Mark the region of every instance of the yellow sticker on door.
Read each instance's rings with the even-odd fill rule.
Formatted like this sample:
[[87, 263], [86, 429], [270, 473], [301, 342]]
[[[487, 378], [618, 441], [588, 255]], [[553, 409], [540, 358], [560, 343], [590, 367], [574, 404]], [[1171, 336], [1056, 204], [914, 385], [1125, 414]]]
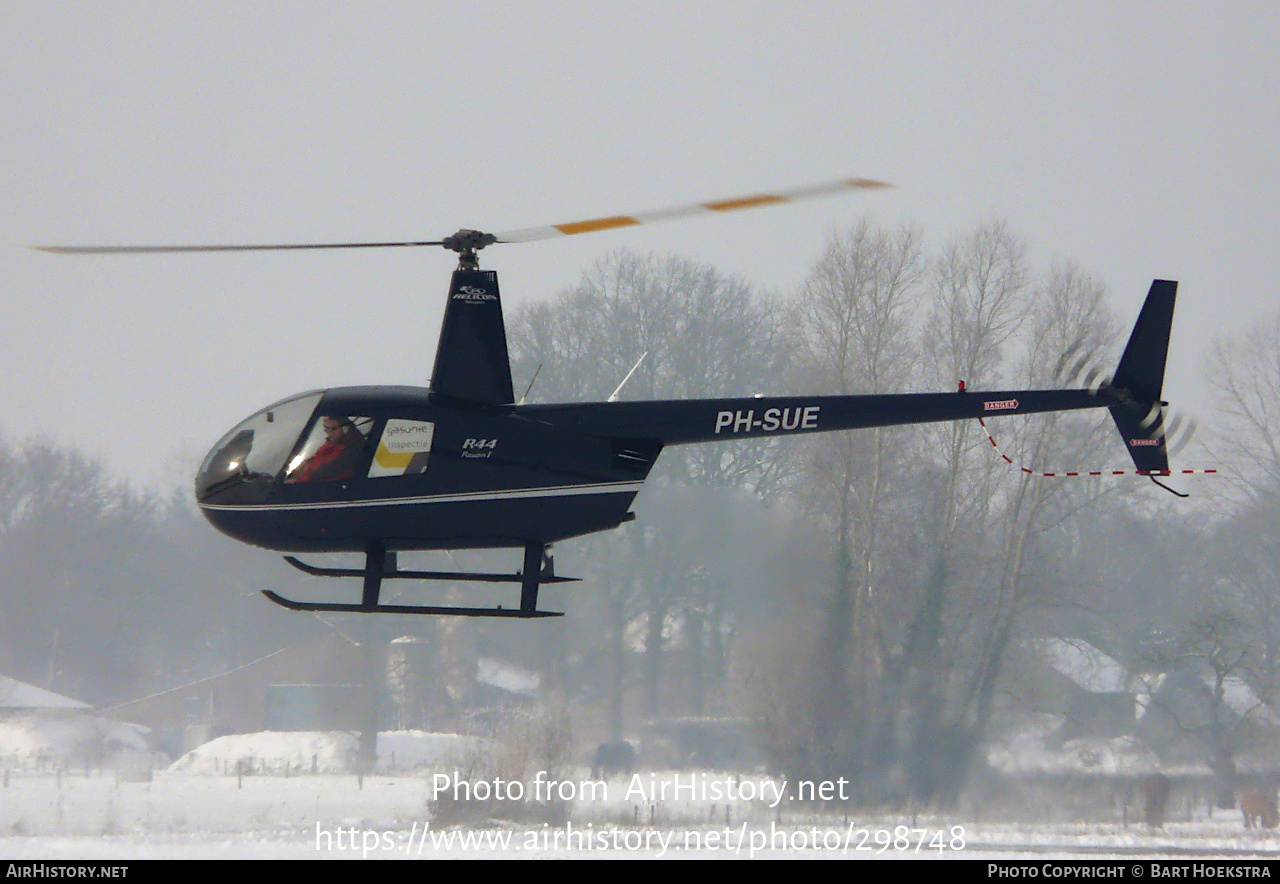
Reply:
[[370, 478], [411, 475], [425, 471], [434, 433], [434, 423], [401, 419], [389, 419], [385, 426], [369, 472]]

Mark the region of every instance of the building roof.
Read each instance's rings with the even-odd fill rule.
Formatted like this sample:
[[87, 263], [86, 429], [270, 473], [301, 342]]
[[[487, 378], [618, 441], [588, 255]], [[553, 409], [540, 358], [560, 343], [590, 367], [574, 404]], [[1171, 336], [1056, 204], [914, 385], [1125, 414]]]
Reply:
[[[1280, 720], [1244, 680], [1236, 676], [1229, 676], [1223, 680], [1223, 701], [1232, 711], [1242, 718], [1252, 715], [1255, 722], [1273, 727], [1280, 725]], [[1206, 685], [1212, 689], [1211, 681], [1206, 678]]]
[[1047, 638], [1032, 640], [1029, 644], [1047, 664], [1086, 691], [1093, 693], [1121, 693], [1130, 692], [1132, 688], [1130, 674], [1122, 664], [1087, 642], [1078, 639]]
[[4, 676], [0, 676], [0, 710], [54, 710], [88, 709], [92, 708], [89, 704]]
[[[1083, 690], [1092, 693], [1134, 693], [1138, 704], [1137, 717], [1141, 718], [1149, 704], [1151, 693], [1158, 691], [1165, 681], [1164, 674], [1132, 674], [1125, 666], [1087, 642], [1078, 639], [1044, 638], [1031, 640], [1027, 644], [1052, 668], [1068, 678]], [[1256, 723], [1274, 727], [1280, 726], [1280, 718], [1252, 689], [1247, 682], [1237, 676], [1229, 676], [1223, 680], [1223, 703], [1241, 718], [1251, 716]], [[1205, 687], [1213, 689], [1213, 680], [1208, 676], [1203, 676]]]
[[540, 677], [538, 673], [508, 662], [480, 656], [477, 661], [476, 681], [515, 694], [526, 696], [535, 696], [540, 686]]

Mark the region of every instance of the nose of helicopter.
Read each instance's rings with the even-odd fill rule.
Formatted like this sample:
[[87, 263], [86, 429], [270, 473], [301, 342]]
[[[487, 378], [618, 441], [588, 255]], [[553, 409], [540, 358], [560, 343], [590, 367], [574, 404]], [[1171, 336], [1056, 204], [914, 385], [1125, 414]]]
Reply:
[[271, 548], [271, 544], [265, 543], [259, 525], [261, 513], [255, 511], [254, 507], [235, 507], [215, 505], [201, 505], [200, 510], [208, 522], [221, 533], [233, 539], [250, 545]]
[[309, 392], [272, 405], [254, 414], [231, 429], [207, 454], [195, 479], [195, 495], [200, 505], [247, 505], [261, 502], [266, 496], [322, 397], [323, 392]]

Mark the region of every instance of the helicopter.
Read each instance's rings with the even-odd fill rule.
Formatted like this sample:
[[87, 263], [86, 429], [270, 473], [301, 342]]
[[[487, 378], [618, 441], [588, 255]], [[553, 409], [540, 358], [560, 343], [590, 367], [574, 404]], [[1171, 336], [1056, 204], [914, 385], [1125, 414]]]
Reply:
[[[1115, 372], [1082, 388], [980, 392], [959, 387], [955, 392], [648, 401], [617, 401], [623, 384], [604, 403], [524, 404], [514, 394], [497, 273], [479, 268], [478, 252], [495, 244], [520, 243], [686, 217], [790, 202], [854, 190], [874, 190], [891, 185], [863, 178], [850, 178], [792, 190], [495, 234], [467, 229], [433, 241], [250, 245], [36, 247], [64, 255], [404, 247], [439, 247], [457, 253], [429, 386], [344, 386], [304, 392], [268, 405], [236, 425], [207, 453], [195, 478], [196, 503], [211, 525], [238, 541], [283, 553], [363, 553], [363, 568], [318, 567], [286, 554], [285, 561], [310, 576], [362, 579], [359, 603], [300, 601], [264, 589], [269, 600], [294, 611], [540, 618], [564, 615], [538, 608], [539, 587], [577, 579], [555, 575], [552, 543], [615, 528], [636, 518], [630, 507], [665, 446], [1080, 409], [1108, 408], [1139, 473], [1153, 477], [1170, 474], [1161, 396], [1177, 282], [1154, 280]], [[518, 583], [521, 588], [518, 608], [388, 604], [379, 597], [385, 579]], [[513, 574], [400, 569], [396, 554], [400, 551], [522, 548], [524, 566]]]

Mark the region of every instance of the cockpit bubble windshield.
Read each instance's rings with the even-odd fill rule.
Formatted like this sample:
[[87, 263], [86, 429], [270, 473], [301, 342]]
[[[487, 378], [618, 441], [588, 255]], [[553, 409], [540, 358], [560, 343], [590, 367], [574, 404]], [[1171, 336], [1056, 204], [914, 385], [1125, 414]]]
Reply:
[[281, 470], [322, 397], [323, 392], [315, 392], [279, 403], [261, 411], [239, 424], [222, 438], [206, 457], [196, 478], [196, 493], [199, 500], [204, 501], [216, 496], [221, 500], [249, 503], [263, 499]]

